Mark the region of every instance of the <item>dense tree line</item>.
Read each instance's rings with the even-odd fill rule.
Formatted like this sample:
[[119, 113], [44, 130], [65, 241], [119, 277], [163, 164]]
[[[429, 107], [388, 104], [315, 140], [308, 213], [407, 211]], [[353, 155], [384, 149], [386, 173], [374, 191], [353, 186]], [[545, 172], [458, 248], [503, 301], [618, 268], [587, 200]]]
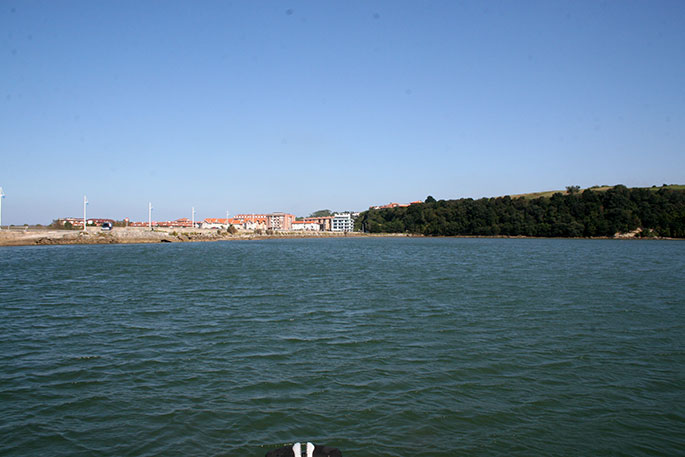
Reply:
[[504, 197], [478, 199], [438, 200], [428, 197], [424, 203], [403, 207], [364, 211], [356, 221], [356, 229], [373, 233], [408, 233], [439, 236], [498, 236], [578, 237], [611, 236], [641, 228], [644, 236], [657, 236], [685, 238], [685, 190], [663, 187], [658, 189], [630, 188], [620, 185], [604, 191], [587, 189], [582, 192], [557, 193], [552, 196], [533, 199]]

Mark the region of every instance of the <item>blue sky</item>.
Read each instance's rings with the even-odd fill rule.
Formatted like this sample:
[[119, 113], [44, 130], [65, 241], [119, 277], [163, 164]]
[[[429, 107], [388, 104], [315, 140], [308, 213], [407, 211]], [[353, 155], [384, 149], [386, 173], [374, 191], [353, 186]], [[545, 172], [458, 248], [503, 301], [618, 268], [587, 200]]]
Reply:
[[152, 200], [155, 220], [190, 217], [193, 205], [199, 219], [239, 213], [285, 211], [304, 216], [318, 209], [359, 210], [393, 201], [493, 196], [599, 184], [642, 186], [685, 182], [685, 1], [394, 1], [53, 1], [0, 1], [0, 184], [7, 195], [2, 204], [2, 224], [47, 223], [58, 217], [81, 215], [83, 194], [88, 195], [90, 216], [147, 220], [147, 203]]

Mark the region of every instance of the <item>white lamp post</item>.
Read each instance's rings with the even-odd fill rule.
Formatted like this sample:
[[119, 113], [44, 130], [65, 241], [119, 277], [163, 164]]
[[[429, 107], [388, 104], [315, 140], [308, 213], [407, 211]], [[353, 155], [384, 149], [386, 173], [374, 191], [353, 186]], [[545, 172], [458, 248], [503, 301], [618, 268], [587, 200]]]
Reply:
[[193, 206], [192, 208], [191, 225], [192, 228], [195, 228], [195, 210]]
[[83, 203], [83, 230], [84, 232], [87, 231], [86, 224], [86, 207], [88, 203], [87, 198], [84, 194]]
[[149, 203], [148, 213], [149, 219], [149, 229], [152, 230], [151, 219], [152, 205], [150, 201]]
[[3, 191], [2, 187], [0, 187], [0, 231], [2, 228], [2, 224], [1, 220], [2, 212], [2, 199], [5, 198], [5, 195]]

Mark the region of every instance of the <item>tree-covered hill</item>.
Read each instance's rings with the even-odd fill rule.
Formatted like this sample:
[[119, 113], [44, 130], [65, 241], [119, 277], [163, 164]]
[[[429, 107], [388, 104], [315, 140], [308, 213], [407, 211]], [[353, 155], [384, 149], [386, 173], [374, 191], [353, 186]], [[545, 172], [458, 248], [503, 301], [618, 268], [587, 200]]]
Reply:
[[530, 198], [512, 198], [508, 196], [495, 198], [447, 200], [435, 201], [431, 196], [423, 203], [397, 208], [371, 209], [360, 214], [356, 222], [356, 229], [373, 233], [408, 233], [439, 236], [497, 236], [574, 237], [610, 236], [642, 228], [642, 235], [685, 238], [685, 190], [679, 188], [663, 187], [657, 189], [633, 188], [618, 185], [604, 191], [586, 190], [582, 192], [556, 193], [550, 197]]

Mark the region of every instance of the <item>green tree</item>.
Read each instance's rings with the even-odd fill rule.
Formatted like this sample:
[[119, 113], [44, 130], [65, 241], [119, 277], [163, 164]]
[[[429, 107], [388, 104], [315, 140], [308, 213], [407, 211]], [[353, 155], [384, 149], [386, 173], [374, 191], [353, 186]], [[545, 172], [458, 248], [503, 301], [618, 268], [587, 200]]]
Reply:
[[318, 210], [312, 213], [311, 213], [309, 217], [325, 217], [332, 216], [332, 211], [328, 209], [321, 209], [323, 210]]

